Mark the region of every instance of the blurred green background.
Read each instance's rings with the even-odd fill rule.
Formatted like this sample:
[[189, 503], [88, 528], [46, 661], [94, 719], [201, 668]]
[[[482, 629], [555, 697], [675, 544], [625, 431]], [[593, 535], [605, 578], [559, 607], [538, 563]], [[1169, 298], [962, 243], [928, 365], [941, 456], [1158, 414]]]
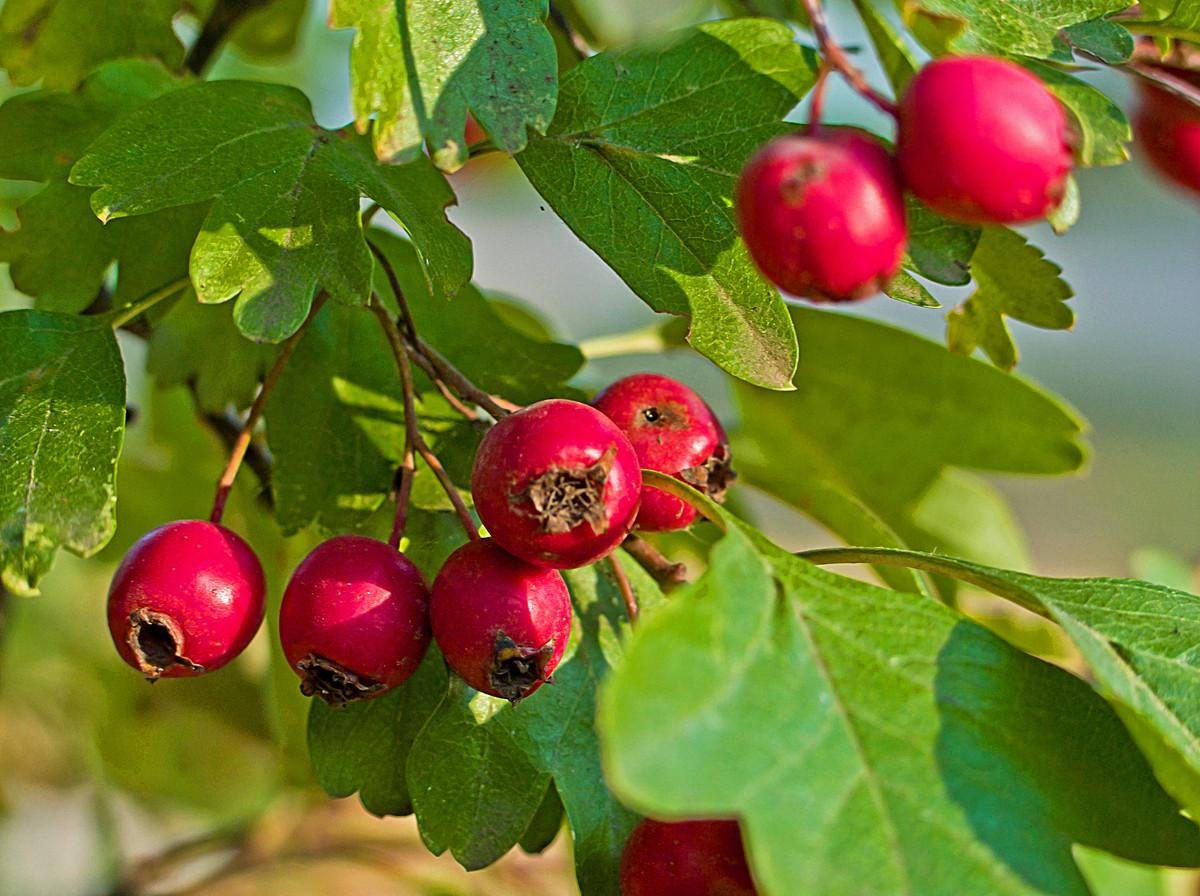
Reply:
[[[351, 799], [332, 803], [314, 791], [304, 750], [304, 707], [291, 676], [271, 678], [267, 627], [244, 659], [206, 679], [148, 687], [120, 663], [108, 640], [102, 609], [109, 576], [119, 555], [145, 530], [173, 518], [203, 515], [222, 460], [218, 445], [196, 425], [185, 394], [155, 390], [143, 375], [144, 346], [122, 337], [138, 419], [129, 430], [120, 479], [119, 531], [112, 545], [91, 561], [62, 554], [39, 599], [7, 601], [0, 652], [0, 895], [51, 896], [131, 892], [404, 894], [573, 893], [566, 848], [559, 844], [544, 857], [509, 856], [493, 870], [467, 878], [447, 856], [436, 860], [423, 851], [410, 820], [370, 820]], [[1086, 475], [1059, 479], [996, 479], [1026, 529], [1035, 570], [1049, 574], [1127, 574], [1137, 551], [1142, 574], [1185, 581], [1200, 548], [1200, 367], [1193, 341], [1200, 328], [1200, 207], [1135, 164], [1080, 173], [1085, 208], [1080, 223], [1062, 238], [1041, 225], [1028, 231], [1075, 287], [1078, 324], [1073, 333], [1050, 333], [1014, 324], [1023, 359], [1018, 369], [1063, 396], [1089, 420], [1094, 453]], [[655, 316], [547, 209], [508, 160], [487, 156], [452, 178], [460, 202], [450, 216], [474, 240], [477, 283], [533, 305], [568, 340], [583, 341], [652, 324]], [[320, 123], [338, 127], [350, 119], [347, 56], [352, 34], [327, 30], [324, 1], [307, 9], [297, 49], [284, 59], [251, 61], [227, 50], [214, 69], [215, 77], [249, 77], [295, 84], [311, 95]], [[599, 31], [614, 40], [627, 40], [710, 14], [707, 3], [581, 2]], [[693, 383], [728, 417], [732, 411], [722, 374], [697, 355], [679, 354], [599, 360], [585, 368], [580, 384], [592, 388], [634, 369], [662, 369]], [[285, 544], [244, 493], [235, 498], [233, 522], [262, 553], [276, 600], [284, 577], [311, 542], [302, 537]], [[767, 532], [794, 548], [829, 544], [829, 536], [791, 511], [750, 499]], [[853, 313], [891, 321], [940, 340], [944, 314], [880, 298], [855, 306]], [[1162, 893], [1182, 885], [1096, 858], [1091, 866], [1114, 894]], [[871, 109], [835, 84], [826, 117], [886, 131]], [[15, 227], [13, 208], [34, 187], [0, 180], [0, 226]], [[835, 3], [833, 24], [847, 45], [863, 41], [850, 16]], [[1089, 77], [1127, 106], [1131, 91], [1119, 77], [1102, 73]], [[0, 265], [0, 308], [25, 305]], [[949, 308], [965, 297], [943, 288], [938, 295]], [[138, 864], [167, 850], [165, 862]]]

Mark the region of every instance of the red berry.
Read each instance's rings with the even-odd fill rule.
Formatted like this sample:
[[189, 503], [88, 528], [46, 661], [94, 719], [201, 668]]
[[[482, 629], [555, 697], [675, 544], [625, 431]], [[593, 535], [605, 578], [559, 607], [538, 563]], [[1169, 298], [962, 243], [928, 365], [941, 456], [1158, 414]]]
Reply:
[[306, 696], [317, 695], [333, 705], [375, 697], [405, 682], [418, 668], [430, 641], [427, 585], [414, 564], [394, 547], [375, 539], [353, 535], [332, 537], [315, 548], [297, 567], [285, 591], [280, 608], [279, 635], [288, 662], [302, 679], [301, 690]]
[[625, 846], [620, 865], [620, 884], [622, 896], [754, 896], [757, 892], [749, 871], [737, 822], [728, 820], [703, 820], [668, 823], [646, 819], [636, 827]]
[[[1147, 158], [1160, 173], [1175, 183], [1200, 195], [1200, 108], [1160, 88], [1145, 82], [1139, 82], [1141, 103], [1134, 118], [1135, 133]], [[1183, 78], [1200, 87], [1200, 75], [1180, 70], [1172, 70], [1171, 74]]]
[[430, 612], [434, 637], [448, 665], [475, 690], [515, 702], [529, 696], [548, 680], [562, 657], [570, 635], [572, 613], [570, 595], [559, 571], [531, 565], [506, 553], [489, 538], [462, 545], [447, 560], [434, 581]]
[[616, 548], [632, 528], [637, 512], [642, 482], [637, 456], [625, 435], [604, 415], [588, 405], [558, 398], [537, 403], [501, 419], [485, 436], [476, 457], [472, 479], [472, 493], [478, 514], [499, 547], [532, 564], [561, 568], [575, 568], [596, 561]]
[[1072, 166], [1072, 136], [1064, 109], [1038, 78], [1013, 62], [991, 57], [950, 57], [929, 63], [912, 79], [900, 103], [897, 157], [905, 185], [928, 206], [946, 216], [964, 222], [1014, 224], [1043, 218], [1061, 203]]
[[130, 550], [117, 569], [109, 591], [107, 611], [109, 628], [115, 645], [124, 660], [148, 678], [196, 676], [222, 667], [244, 650], [260, 627], [264, 613], [264, 574], [256, 555], [243, 539], [225, 527], [205, 520], [175, 521], [145, 534]]
[[[630, 440], [642, 467], [673, 475], [719, 501], [733, 477], [727, 438], [720, 422], [700, 396], [684, 384], [662, 375], [643, 373], [617, 380], [595, 398], [594, 406], [612, 420]], [[694, 521], [697, 512], [689, 504], [659, 489], [643, 486], [636, 524], [639, 529], [650, 531], [671, 531], [685, 528]]]
[[464, 138], [465, 144], [469, 147], [482, 142], [487, 139], [487, 135], [474, 117], [469, 112], [466, 121]]
[[904, 202], [891, 159], [880, 143], [868, 133], [839, 127], [808, 136], [796, 134], [770, 141], [748, 162], [738, 183], [737, 210], [746, 244], [763, 274], [785, 292], [823, 302], [844, 302], [876, 294], [899, 269], [908, 235], [904, 222]]

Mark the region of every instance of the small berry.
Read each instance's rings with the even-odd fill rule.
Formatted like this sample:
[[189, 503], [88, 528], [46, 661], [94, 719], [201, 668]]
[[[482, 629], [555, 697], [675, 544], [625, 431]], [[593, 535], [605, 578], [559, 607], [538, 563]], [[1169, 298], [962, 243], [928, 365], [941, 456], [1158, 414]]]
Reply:
[[[1160, 173], [1173, 182], [1200, 195], [1200, 108], [1152, 84], [1139, 81], [1141, 102], [1134, 118], [1135, 134], [1148, 160]], [[1171, 74], [1182, 77], [1200, 88], [1200, 75], [1182, 70], [1171, 70]]]
[[345, 535], [332, 538], [317, 546], [297, 567], [284, 593], [280, 610], [279, 635], [287, 661], [302, 679], [301, 690], [307, 696], [317, 695], [333, 706], [378, 696], [406, 681], [418, 668], [430, 641], [427, 585], [414, 564], [394, 547], [369, 537]]
[[482, 142], [488, 139], [486, 133], [474, 117], [469, 112], [466, 119], [464, 138], [465, 144], [469, 147]]
[[251, 547], [235, 533], [219, 524], [198, 520], [175, 521], [145, 534], [130, 550], [117, 569], [109, 591], [107, 611], [109, 628], [116, 648], [125, 661], [152, 681], [162, 677], [189, 677], [216, 670], [240, 654], [252, 640], [263, 620], [265, 583], [262, 568]]
[[[632, 443], [642, 467], [672, 475], [720, 501], [733, 478], [728, 441], [720, 422], [698, 394], [680, 382], [658, 374], [642, 373], [623, 378], [607, 387], [594, 401], [594, 406], [616, 423]], [[637, 528], [648, 531], [672, 531], [688, 527], [696, 518], [696, 510], [685, 502], [659, 489], [644, 486], [636, 524]]]
[[636, 516], [642, 483], [637, 455], [629, 441], [613, 422], [590, 406], [561, 398], [535, 403], [500, 420], [485, 436], [476, 456], [472, 480], [472, 494], [480, 518], [499, 547], [526, 561], [541, 566], [576, 568], [598, 560], [616, 548], [632, 528]]
[[572, 613], [570, 596], [562, 576], [557, 570], [531, 565], [506, 553], [490, 539], [471, 541], [450, 555], [433, 584], [430, 614], [434, 637], [447, 663], [467, 684], [481, 692], [515, 702], [529, 696], [548, 680], [562, 657], [570, 635]]
[[995, 57], [948, 57], [927, 64], [910, 82], [900, 102], [897, 158], [906, 187], [932, 209], [950, 218], [971, 223], [1015, 224], [1044, 218], [1061, 203], [1072, 166], [1072, 136], [1064, 109], [1037, 77], [1014, 63]]
[[763, 274], [785, 292], [819, 301], [851, 301], [878, 293], [900, 267], [907, 239], [903, 199], [891, 158], [877, 139], [859, 130], [837, 128], [810, 135], [788, 135], [768, 143], [748, 162], [738, 182], [737, 207], [741, 230], [751, 254]]
[[622, 896], [754, 896], [757, 892], [749, 871], [737, 822], [729, 820], [698, 820], [669, 823], [646, 819], [635, 828], [625, 846], [620, 865], [620, 885]]

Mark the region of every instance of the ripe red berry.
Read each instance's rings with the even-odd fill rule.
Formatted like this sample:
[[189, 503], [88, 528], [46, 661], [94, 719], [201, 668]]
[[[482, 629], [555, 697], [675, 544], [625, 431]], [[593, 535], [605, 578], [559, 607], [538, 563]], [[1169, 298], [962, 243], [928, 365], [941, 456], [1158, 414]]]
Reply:
[[256, 555], [243, 539], [225, 527], [205, 520], [175, 521], [145, 534], [130, 550], [117, 569], [109, 591], [107, 611], [109, 628], [116, 648], [125, 661], [150, 679], [194, 676], [221, 668], [244, 650], [260, 627], [264, 613], [264, 575]]
[[1061, 203], [1072, 166], [1072, 136], [1064, 109], [1036, 76], [1012, 62], [992, 57], [948, 57], [929, 63], [911, 80], [900, 103], [897, 157], [905, 185], [928, 206], [946, 216], [964, 222], [1014, 224], [1043, 218]]
[[703, 820], [668, 823], [646, 819], [637, 826], [626, 843], [620, 865], [620, 884], [622, 896], [754, 896], [757, 892], [749, 871], [737, 822], [728, 820]]
[[371, 538], [346, 534], [332, 538], [317, 546], [297, 567], [285, 591], [280, 608], [279, 635], [287, 661], [302, 679], [301, 690], [306, 695], [318, 695], [333, 706], [378, 696], [406, 681], [418, 667], [429, 645], [428, 590], [423, 577], [412, 562], [392, 546]]
[[[1145, 82], [1139, 82], [1141, 102], [1134, 119], [1135, 133], [1147, 159], [1160, 173], [1173, 182], [1200, 195], [1200, 108], [1160, 88]], [[1200, 87], [1200, 75], [1180, 70], [1171, 70], [1171, 74], [1182, 77]]]
[[472, 495], [481, 520], [500, 547], [527, 562], [559, 568], [575, 568], [596, 561], [616, 548], [632, 528], [637, 512], [642, 482], [637, 456], [625, 435], [606, 416], [586, 404], [555, 398], [531, 405], [500, 420], [485, 436], [476, 456], [472, 480]]
[[811, 135], [789, 135], [768, 143], [747, 163], [738, 183], [737, 204], [741, 232], [755, 261], [765, 276], [786, 292], [818, 301], [849, 301], [875, 295], [900, 268], [907, 239], [903, 199], [892, 161], [881, 144], [866, 132], [838, 128]]
[[[593, 405], [617, 424], [632, 443], [642, 467], [673, 475], [719, 501], [733, 477], [728, 441], [720, 422], [700, 396], [684, 384], [665, 376], [644, 372], [618, 380], [596, 397]], [[637, 528], [649, 531], [671, 531], [685, 528], [694, 521], [697, 512], [689, 504], [659, 489], [646, 486], [642, 489], [641, 503], [636, 522]]]
[[448, 558], [434, 581], [430, 612], [434, 637], [448, 665], [475, 690], [515, 702], [532, 694], [550, 677], [562, 657], [570, 635], [572, 613], [570, 596], [562, 576], [557, 570], [534, 566], [509, 555], [489, 538], [464, 544]]
[[487, 139], [487, 134], [478, 123], [474, 116], [468, 113], [465, 127], [464, 140], [465, 144], [469, 147], [482, 142]]

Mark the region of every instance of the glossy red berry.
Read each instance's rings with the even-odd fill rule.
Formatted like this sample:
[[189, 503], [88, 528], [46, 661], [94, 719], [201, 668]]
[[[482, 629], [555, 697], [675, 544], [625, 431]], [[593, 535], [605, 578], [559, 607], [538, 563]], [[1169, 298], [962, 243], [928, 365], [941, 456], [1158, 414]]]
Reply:
[[903, 199], [891, 157], [876, 139], [860, 130], [827, 129], [814, 135], [789, 135], [770, 142], [751, 159], [739, 177], [737, 208], [743, 238], [762, 273], [785, 292], [819, 301], [848, 301], [875, 295], [900, 268], [907, 237]]
[[378, 696], [406, 681], [420, 664], [430, 641], [427, 585], [414, 564], [394, 547], [372, 538], [348, 535], [333, 537], [318, 546], [297, 566], [285, 591], [280, 608], [279, 635], [287, 661], [302, 679], [301, 690], [305, 695], [317, 695], [333, 706]]
[[596, 561], [616, 548], [632, 528], [637, 512], [642, 480], [636, 452], [614, 423], [594, 408], [574, 401], [555, 399], [536, 403], [502, 419], [486, 434], [476, 456], [472, 480], [472, 493], [478, 514], [495, 542], [506, 551], [532, 564], [561, 568], [575, 568]]
[[193, 676], [219, 669], [241, 653], [252, 640], [263, 620], [265, 587], [262, 568], [251, 547], [235, 533], [219, 524], [198, 520], [175, 521], [145, 534], [130, 550], [117, 569], [109, 591], [107, 611], [109, 628], [115, 645], [124, 661], [150, 679]]
[[[594, 406], [612, 420], [631, 441], [642, 467], [673, 475], [719, 501], [733, 477], [727, 437], [717, 417], [699, 395], [687, 386], [671, 378], [651, 373], [641, 373], [615, 381], [594, 399]], [[636, 524], [637, 528], [649, 531], [670, 531], [685, 528], [694, 521], [697, 512], [689, 504], [659, 489], [644, 486]]]
[[669, 823], [646, 819], [636, 827], [625, 846], [620, 865], [620, 884], [622, 896], [754, 896], [757, 892], [749, 871], [737, 822], [729, 820], [700, 820]]
[[557, 570], [531, 565], [508, 554], [488, 538], [463, 545], [448, 558], [434, 581], [430, 615], [434, 637], [447, 663], [461, 678], [478, 691], [515, 702], [529, 696], [548, 680], [560, 661], [570, 636], [572, 612], [570, 597], [564, 579]]
[[465, 127], [464, 140], [465, 144], [469, 147], [482, 142], [487, 139], [487, 134], [479, 124], [472, 114], [468, 114]]
[[1072, 166], [1072, 136], [1064, 109], [1036, 76], [1014, 63], [995, 57], [946, 57], [927, 64], [910, 82], [900, 102], [897, 157], [905, 185], [928, 206], [947, 217], [965, 222], [1014, 224], [1043, 218], [1061, 203]]
[[[1150, 83], [1139, 82], [1141, 101], [1134, 118], [1135, 134], [1147, 160], [1164, 176], [1172, 182], [1200, 195], [1200, 108]], [[1170, 70], [1172, 74], [1200, 86], [1200, 75], [1180, 70]]]

